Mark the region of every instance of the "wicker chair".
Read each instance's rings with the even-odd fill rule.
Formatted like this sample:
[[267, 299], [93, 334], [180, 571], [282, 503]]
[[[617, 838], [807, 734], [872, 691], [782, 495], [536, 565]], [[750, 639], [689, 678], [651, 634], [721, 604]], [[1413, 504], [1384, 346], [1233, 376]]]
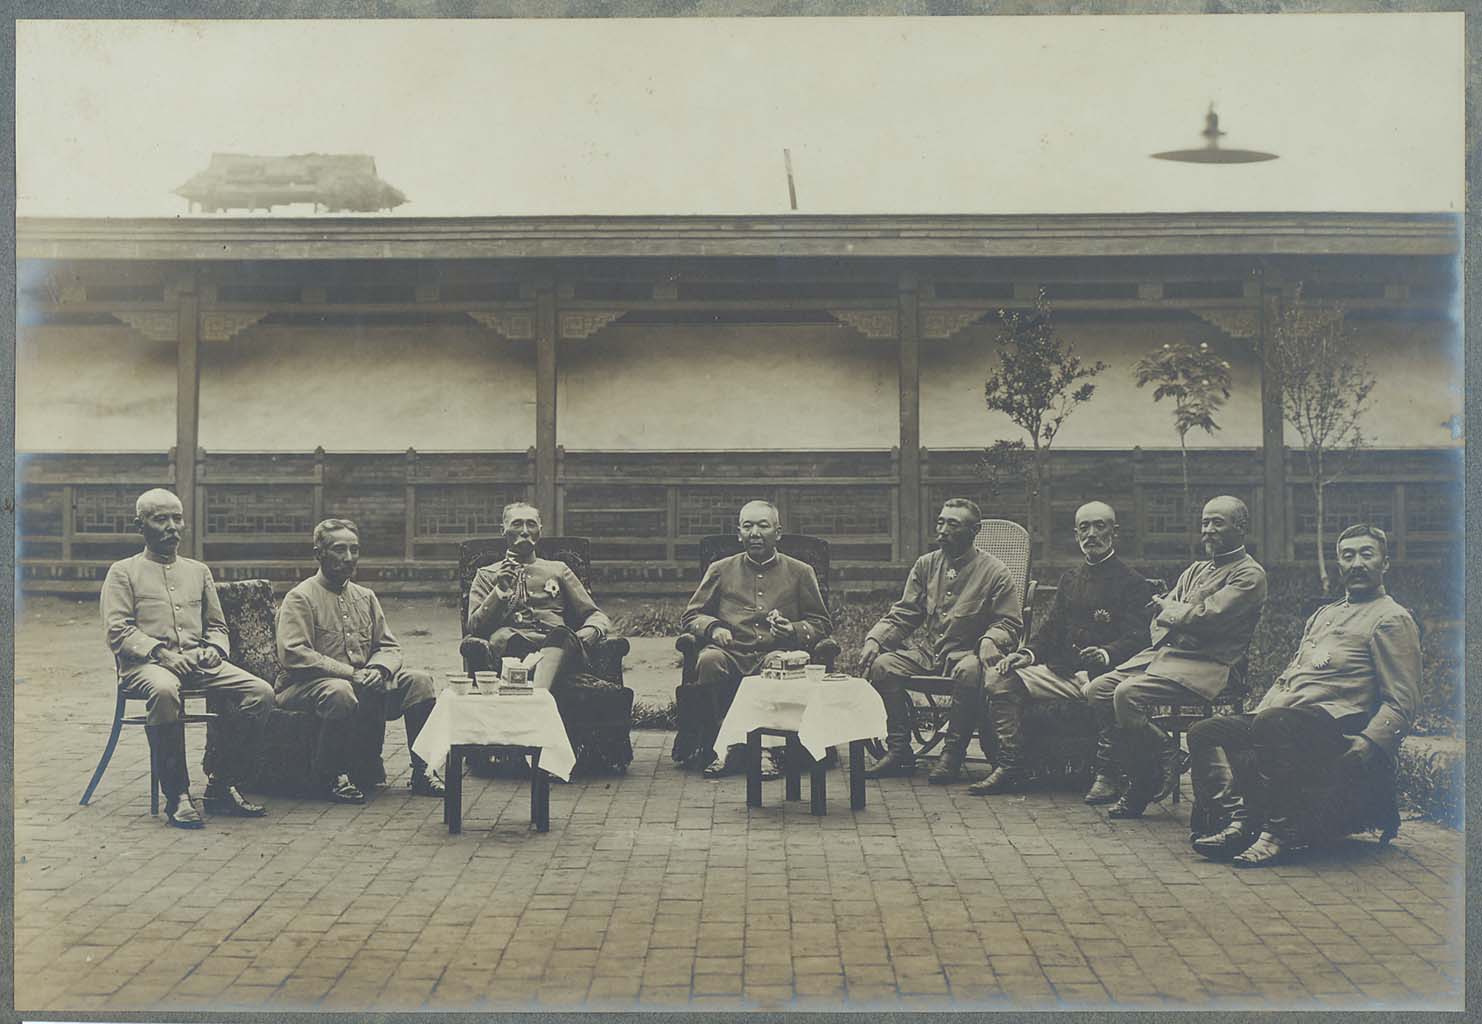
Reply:
[[[627, 638], [608, 637], [589, 654], [589, 672], [557, 681], [552, 691], [576, 755], [576, 773], [624, 772], [634, 757], [630, 738], [634, 692], [624, 685], [623, 660], [631, 648]], [[460, 600], [459, 605], [460, 634], [465, 636], [470, 588], [477, 570], [503, 560], [507, 547], [504, 537], [470, 539], [460, 544], [459, 567]], [[564, 562], [590, 591], [590, 541], [585, 537], [548, 537], [537, 542], [537, 556]], [[461, 649], [466, 673], [493, 672], [485, 646], [471, 644]]]
[[[681, 634], [674, 643], [682, 658], [681, 681], [674, 694], [678, 731], [671, 750], [671, 758], [678, 763], [692, 762], [711, 749], [720, 722], [713, 722], [708, 699], [697, 690], [697, 658], [704, 644], [689, 634]], [[806, 563], [814, 570], [825, 606], [829, 603], [830, 550], [828, 542], [820, 538], [798, 534], [784, 534], [777, 545], [781, 552]], [[744, 547], [734, 533], [704, 536], [699, 544], [699, 579], [703, 578], [712, 562], [740, 553]], [[837, 641], [829, 636], [819, 640], [810, 652], [814, 663], [823, 664], [831, 673], [840, 651]]]
[[[1008, 520], [989, 519], [981, 522], [974, 543], [977, 550], [997, 557], [1008, 568], [1022, 608], [1023, 636], [1028, 636], [1032, 625], [1032, 609], [1038, 584], [1030, 576], [1031, 541], [1027, 531], [1020, 525]], [[933, 756], [945, 738], [954, 682], [950, 676], [919, 675], [910, 677], [903, 687], [909, 694], [922, 696], [923, 702], [912, 701], [912, 733], [917, 756]], [[984, 739], [980, 734], [980, 746], [986, 757], [991, 756]]]

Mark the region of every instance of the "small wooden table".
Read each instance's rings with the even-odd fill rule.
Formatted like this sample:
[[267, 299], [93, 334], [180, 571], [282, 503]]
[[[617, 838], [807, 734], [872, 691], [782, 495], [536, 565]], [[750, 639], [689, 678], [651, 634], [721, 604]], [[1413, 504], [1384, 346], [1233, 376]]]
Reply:
[[448, 773], [445, 781], [444, 810], [443, 818], [450, 834], [459, 834], [462, 830], [462, 789], [464, 756], [471, 752], [492, 751], [530, 756], [530, 802], [532, 826], [536, 832], [548, 833], [550, 825], [550, 776], [540, 765], [541, 747], [458, 743], [450, 746], [447, 757]]
[[[828, 769], [826, 761], [813, 758], [799, 740], [797, 731], [766, 727], [759, 727], [749, 731], [747, 737], [747, 805], [755, 807], [762, 807], [762, 735], [778, 736], [785, 739], [784, 794], [787, 801], [801, 800], [801, 775], [806, 759], [810, 782], [810, 812], [816, 816], [827, 815], [827, 785]], [[850, 805], [852, 810], [863, 810], [867, 804], [864, 770], [864, 740], [849, 740], [849, 760]]]

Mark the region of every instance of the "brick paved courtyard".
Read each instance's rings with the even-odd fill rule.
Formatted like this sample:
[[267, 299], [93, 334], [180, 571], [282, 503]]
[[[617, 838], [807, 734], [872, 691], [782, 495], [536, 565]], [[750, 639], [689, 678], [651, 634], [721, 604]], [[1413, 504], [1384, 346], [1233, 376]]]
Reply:
[[[1245, 873], [1191, 856], [1181, 808], [1154, 808], [1143, 822], [1111, 823], [1067, 789], [985, 800], [918, 780], [870, 783], [867, 809], [851, 814], [841, 773], [831, 779], [831, 814], [818, 820], [769, 782], [765, 808], [747, 810], [742, 779], [712, 782], [678, 771], [668, 760], [669, 733], [635, 732], [637, 759], [626, 776], [553, 787], [551, 832], [529, 833], [527, 791], [520, 782], [467, 780], [465, 834], [447, 836], [438, 801], [409, 797], [402, 730], [388, 728], [387, 760], [393, 783], [362, 808], [272, 798], [266, 820], [214, 819], [203, 832], [170, 831], [147, 814], [147, 747], [139, 730], [127, 731], [91, 807], [76, 804], [101, 746], [113, 703], [105, 649], [70, 660], [42, 656], [61, 627], [26, 615], [18, 638], [16, 704], [16, 995], [18, 1009], [491, 1009], [531, 1007], [928, 1008], [1095, 1006], [1460, 1006], [1461, 835], [1437, 826], [1408, 821], [1389, 850], [1361, 838], [1288, 867]], [[76, 626], [96, 639], [92, 608], [81, 609]]]

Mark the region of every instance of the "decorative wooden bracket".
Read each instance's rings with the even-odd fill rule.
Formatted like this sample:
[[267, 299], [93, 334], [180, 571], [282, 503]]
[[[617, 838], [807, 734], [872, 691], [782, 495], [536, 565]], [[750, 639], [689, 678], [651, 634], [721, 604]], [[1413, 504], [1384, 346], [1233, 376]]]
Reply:
[[892, 339], [898, 337], [897, 312], [888, 310], [828, 310], [829, 314], [841, 323], [852, 328], [868, 338], [881, 339]]
[[1260, 312], [1255, 309], [1204, 309], [1193, 311], [1198, 318], [1215, 327], [1231, 337], [1238, 339], [1254, 339], [1260, 332]]
[[987, 308], [973, 309], [925, 310], [923, 314], [923, 337], [931, 339], [948, 339], [963, 329], [975, 323], [991, 311]]
[[520, 312], [469, 311], [467, 315], [484, 327], [498, 333], [509, 340], [531, 340], [534, 336], [533, 314]]
[[115, 311], [112, 315], [149, 340], [160, 342], [175, 342], [178, 337], [178, 314], [173, 311]]
[[626, 311], [595, 311], [561, 312], [559, 316], [559, 336], [564, 339], [578, 340], [588, 338], [623, 316]]
[[201, 314], [201, 340], [212, 342], [226, 342], [242, 331], [256, 324], [267, 315], [267, 311], [253, 312], [231, 311], [207, 311]]

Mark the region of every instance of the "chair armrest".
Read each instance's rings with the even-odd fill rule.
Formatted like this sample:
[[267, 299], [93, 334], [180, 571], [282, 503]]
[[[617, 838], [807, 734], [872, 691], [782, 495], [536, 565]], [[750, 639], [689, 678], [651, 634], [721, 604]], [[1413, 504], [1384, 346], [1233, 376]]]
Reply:
[[630, 641], [625, 637], [607, 637], [597, 646], [604, 657], [621, 659], [629, 654], [631, 649]]
[[675, 649], [682, 655], [681, 672], [681, 685], [686, 685], [694, 683], [697, 677], [697, 659], [699, 650], [704, 643], [689, 633], [684, 633], [675, 638]]
[[469, 635], [462, 638], [459, 649], [463, 664], [463, 670], [466, 674], [491, 671], [491, 665], [487, 643], [475, 636]]

